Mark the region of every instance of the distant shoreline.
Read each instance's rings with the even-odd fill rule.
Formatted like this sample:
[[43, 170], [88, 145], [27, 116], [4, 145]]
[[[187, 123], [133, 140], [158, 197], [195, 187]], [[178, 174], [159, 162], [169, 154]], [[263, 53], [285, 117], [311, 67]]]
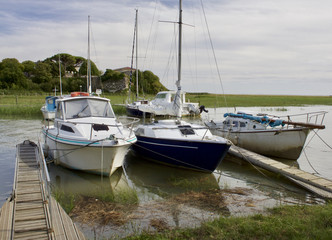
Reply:
[[[294, 106], [317, 105], [332, 105], [332, 96], [307, 96], [285, 95], [240, 95], [230, 94], [224, 95], [220, 94], [198, 93], [187, 93], [186, 96], [190, 102], [197, 102], [201, 105], [203, 105], [208, 108], [227, 107], [279, 107]], [[3, 94], [0, 94], [0, 118], [32, 118], [37, 119], [42, 117], [40, 109], [45, 101], [45, 97], [50, 95], [46, 93], [26, 92], [19, 92], [19, 93], [7, 95]], [[117, 104], [125, 104], [127, 99], [127, 94], [124, 93], [120, 94], [114, 94], [106, 93], [101, 95], [102, 96], [110, 99], [115, 113], [119, 115], [126, 115], [125, 107], [116, 105]], [[155, 95], [147, 95], [145, 99], [153, 99]]]

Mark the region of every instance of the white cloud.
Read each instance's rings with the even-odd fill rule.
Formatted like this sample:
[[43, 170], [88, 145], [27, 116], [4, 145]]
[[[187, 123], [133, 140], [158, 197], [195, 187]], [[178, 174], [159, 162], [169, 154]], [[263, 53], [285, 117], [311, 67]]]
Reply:
[[[332, 95], [332, 67], [332, 18], [330, 11], [332, 4], [329, 0], [316, 1], [312, 0], [275, 1], [257, 0], [248, 1], [244, 0], [223, 1], [205, 0], [204, 5], [218, 63], [226, 93], [271, 94], [316, 94]], [[102, 69], [129, 66], [133, 33], [135, 8], [139, 7], [139, 34], [140, 58], [140, 67], [155, 72], [166, 86], [173, 88], [176, 75], [176, 63], [171, 64], [173, 69], [166, 71], [169, 60], [171, 44], [176, 35], [173, 24], [156, 22], [160, 20], [177, 21], [177, 1], [162, 1], [157, 5], [152, 1], [108, 1], [104, 0], [90, 1], [49, 1], [15, 0], [1, 3], [0, 16], [0, 60], [7, 58], [16, 58], [20, 61], [29, 60], [42, 60], [59, 52], [65, 52], [73, 55], [85, 57], [87, 52], [87, 16], [91, 14], [92, 36], [92, 60]], [[184, 26], [183, 80], [183, 90], [191, 91], [221, 92], [219, 81], [202, 13], [199, 0], [184, 3], [184, 23], [194, 24], [195, 28]]]

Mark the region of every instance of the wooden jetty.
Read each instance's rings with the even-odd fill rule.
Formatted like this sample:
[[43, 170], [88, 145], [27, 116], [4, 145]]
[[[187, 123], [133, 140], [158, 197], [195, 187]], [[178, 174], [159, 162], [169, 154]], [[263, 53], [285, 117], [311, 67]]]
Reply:
[[0, 239], [59, 239], [63, 240], [70, 239], [85, 239], [85, 237], [72, 221], [62, 208], [50, 194], [49, 183], [49, 178], [46, 165], [41, 147], [27, 140], [17, 146], [16, 165], [12, 196], [6, 201], [1, 209], [0, 216]]
[[322, 197], [332, 199], [332, 180], [327, 179], [307, 172], [291, 166], [282, 163], [242, 148], [232, 145], [228, 153], [234, 156], [242, 159], [254, 165], [275, 173], [281, 174], [302, 187]]

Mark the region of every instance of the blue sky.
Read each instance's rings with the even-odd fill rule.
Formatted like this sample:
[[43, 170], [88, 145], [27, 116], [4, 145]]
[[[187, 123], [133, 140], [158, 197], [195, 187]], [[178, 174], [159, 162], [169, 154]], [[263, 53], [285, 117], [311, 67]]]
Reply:
[[[257, 94], [332, 95], [332, 0], [281, 0], [277, 1], [267, 0], [202, 0], [225, 94]], [[91, 15], [91, 29], [92, 33], [91, 58], [101, 70], [130, 66], [130, 61], [135, 13], [135, 8], [139, 8], [139, 69], [154, 71], [160, 78], [162, 83], [171, 89], [175, 88], [176, 73], [175, 48], [176, 28], [174, 24], [158, 22], [161, 20], [176, 21], [178, 16], [178, 2], [174, 0], [151, 0], [126, 0], [122, 1], [98, 0], [83, 1], [63, 0], [52, 1], [34, 0], [14, 0], [8, 1], [0, 0], [0, 60], [7, 58], [16, 58], [21, 62], [27, 60], [42, 60], [55, 54], [64, 52], [77, 56], [87, 57], [87, 17]], [[200, 0], [185, 0], [183, 4], [183, 21], [196, 27], [184, 26], [183, 49], [183, 75], [182, 84], [185, 91], [222, 93], [221, 87], [202, 12]]]

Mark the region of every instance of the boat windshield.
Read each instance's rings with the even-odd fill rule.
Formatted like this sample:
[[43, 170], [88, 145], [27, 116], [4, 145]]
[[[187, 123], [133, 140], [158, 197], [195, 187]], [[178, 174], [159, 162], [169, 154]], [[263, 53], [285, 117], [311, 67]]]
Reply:
[[98, 99], [84, 98], [82, 99], [78, 99], [67, 101], [64, 102], [64, 107], [65, 115], [66, 119], [78, 118], [89, 117], [102, 117], [113, 118], [115, 117], [111, 107], [108, 101]]

